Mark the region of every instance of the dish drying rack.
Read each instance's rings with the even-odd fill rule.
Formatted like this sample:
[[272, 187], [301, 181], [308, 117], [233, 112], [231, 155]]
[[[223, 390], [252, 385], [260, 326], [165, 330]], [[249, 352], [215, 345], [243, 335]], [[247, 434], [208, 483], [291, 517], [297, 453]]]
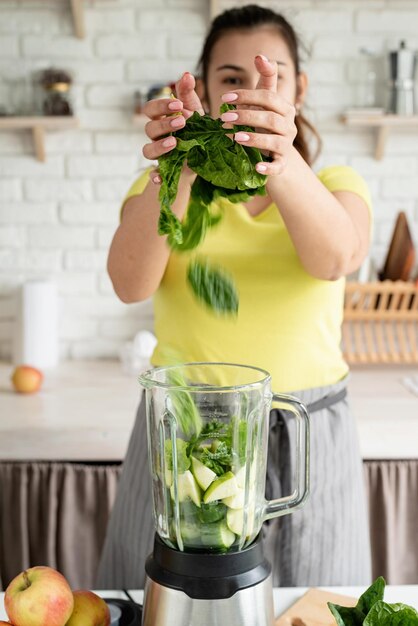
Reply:
[[411, 364], [418, 363], [418, 287], [412, 282], [386, 280], [366, 283], [347, 282], [345, 290], [344, 315], [342, 330], [342, 349], [345, 358], [350, 365], [367, 364]]

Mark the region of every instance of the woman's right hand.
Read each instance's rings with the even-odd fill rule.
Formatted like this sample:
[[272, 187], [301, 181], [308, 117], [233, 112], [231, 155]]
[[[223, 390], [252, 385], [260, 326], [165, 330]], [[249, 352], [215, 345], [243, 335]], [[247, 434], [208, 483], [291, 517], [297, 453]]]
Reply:
[[[187, 119], [197, 110], [202, 116], [204, 112], [202, 104], [195, 90], [196, 84], [195, 79], [192, 74], [185, 72], [176, 85], [177, 98], [166, 98], [151, 100], [144, 105], [144, 112], [151, 120], [145, 125], [145, 131], [151, 142], [144, 145], [143, 154], [147, 159], [156, 160], [162, 155], [172, 150], [177, 144], [175, 136], [170, 134], [184, 127]], [[152, 181], [157, 184], [162, 182], [157, 170], [153, 170], [150, 176]]]

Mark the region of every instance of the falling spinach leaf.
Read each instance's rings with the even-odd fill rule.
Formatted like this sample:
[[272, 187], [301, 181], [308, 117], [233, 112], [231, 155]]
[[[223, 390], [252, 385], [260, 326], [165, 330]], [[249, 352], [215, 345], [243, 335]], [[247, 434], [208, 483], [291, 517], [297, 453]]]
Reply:
[[189, 264], [187, 275], [187, 279], [194, 293], [199, 300], [205, 304], [217, 314], [238, 314], [239, 299], [234, 285], [230, 277], [222, 270], [217, 268], [211, 267], [207, 261], [203, 261], [195, 260]]
[[[262, 160], [266, 160], [258, 149], [240, 145], [228, 136], [238, 130], [254, 131], [250, 126], [235, 126], [231, 129], [224, 129], [222, 120], [195, 112], [186, 122], [184, 128], [176, 132], [177, 146], [159, 159], [159, 170], [162, 181], [159, 197], [160, 203], [160, 213], [158, 231], [160, 235], [168, 235], [168, 243], [171, 248], [179, 252], [194, 249], [201, 244], [208, 230], [220, 221], [222, 214], [211, 214], [210, 207], [214, 200], [224, 196], [231, 202], [243, 202], [256, 195], [266, 195], [265, 185], [267, 178], [256, 171], [255, 165]], [[238, 313], [238, 299], [232, 278], [215, 269], [210, 269], [207, 263], [203, 265], [192, 262], [188, 268], [188, 281], [196, 296], [210, 308], [219, 313]], [[198, 174], [192, 186], [189, 206], [182, 224], [171, 208], [176, 197], [181, 172], [186, 159], [188, 167]], [[220, 109], [220, 113], [235, 109], [233, 105], [223, 104]]]
[[[171, 412], [174, 416], [181, 431], [188, 438], [199, 436], [203, 423], [200, 414], [191, 394], [187, 389], [188, 385], [185, 379], [180, 371], [175, 369], [169, 369], [167, 372], [167, 381], [173, 389], [170, 388], [168, 393], [171, 403]], [[181, 387], [186, 389], [176, 389], [176, 387]]]

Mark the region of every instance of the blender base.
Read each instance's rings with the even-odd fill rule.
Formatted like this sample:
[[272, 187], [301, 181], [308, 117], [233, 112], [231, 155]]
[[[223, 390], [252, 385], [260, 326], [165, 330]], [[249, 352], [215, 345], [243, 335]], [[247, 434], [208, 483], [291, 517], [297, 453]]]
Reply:
[[271, 566], [264, 557], [261, 536], [257, 537], [251, 545], [241, 551], [233, 553], [194, 553], [178, 551], [168, 546], [156, 534], [153, 553], [147, 558], [145, 570], [147, 575], [145, 587], [142, 626], [274, 626], [274, 617]]
[[149, 626], [274, 626], [274, 612], [271, 576], [268, 576], [265, 580], [250, 587], [237, 591], [232, 597], [223, 599], [197, 599], [189, 597], [185, 592], [163, 586], [148, 578], [146, 579], [142, 626]]

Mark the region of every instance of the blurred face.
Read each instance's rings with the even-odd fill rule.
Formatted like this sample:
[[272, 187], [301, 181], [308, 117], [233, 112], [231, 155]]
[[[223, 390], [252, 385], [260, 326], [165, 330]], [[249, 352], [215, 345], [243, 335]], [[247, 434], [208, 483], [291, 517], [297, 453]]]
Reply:
[[284, 99], [293, 104], [301, 103], [303, 96], [295, 71], [295, 67], [286, 44], [276, 29], [270, 26], [263, 26], [250, 31], [240, 30], [228, 32], [219, 39], [212, 49], [207, 78], [207, 92], [204, 101], [205, 106], [212, 117], [218, 117], [222, 94], [235, 89], [255, 89], [259, 79], [259, 75], [254, 65], [254, 59], [256, 55], [263, 54], [272, 62], [277, 63], [278, 71], [277, 91]]

